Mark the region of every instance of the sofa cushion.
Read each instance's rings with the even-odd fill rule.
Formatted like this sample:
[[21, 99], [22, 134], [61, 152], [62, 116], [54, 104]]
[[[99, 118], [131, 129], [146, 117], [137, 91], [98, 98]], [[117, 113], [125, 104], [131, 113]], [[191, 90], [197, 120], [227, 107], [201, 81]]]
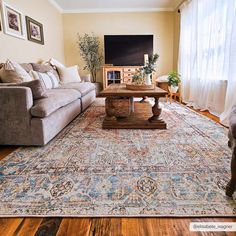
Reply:
[[46, 95], [49, 97], [40, 99], [34, 101], [34, 104], [32, 108], [31, 107], [31, 112], [32, 116], [41, 118], [46, 117], [52, 113], [60, 108], [69, 104], [77, 99], [81, 97], [81, 93], [73, 89], [52, 89], [47, 91]]
[[75, 82], [71, 83], [69, 83], [61, 85], [60, 86], [59, 88], [74, 89], [80, 92], [82, 96], [86, 95], [87, 94], [91, 91], [95, 89], [95, 85], [89, 82], [83, 82], [81, 83]]

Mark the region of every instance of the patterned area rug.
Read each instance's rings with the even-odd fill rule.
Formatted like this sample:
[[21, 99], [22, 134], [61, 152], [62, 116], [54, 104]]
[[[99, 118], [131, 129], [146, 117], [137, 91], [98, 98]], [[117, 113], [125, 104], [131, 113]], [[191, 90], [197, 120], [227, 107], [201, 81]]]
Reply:
[[227, 145], [227, 129], [177, 103], [164, 104], [163, 116], [168, 125], [168, 130], [103, 130], [101, 127], [104, 116], [103, 100], [99, 100], [75, 120], [45, 147], [36, 148], [32, 147], [19, 149], [5, 158], [0, 163], [0, 216], [101, 216], [213, 216], [236, 216], [236, 201], [225, 196], [225, 186], [229, 178], [231, 153]]

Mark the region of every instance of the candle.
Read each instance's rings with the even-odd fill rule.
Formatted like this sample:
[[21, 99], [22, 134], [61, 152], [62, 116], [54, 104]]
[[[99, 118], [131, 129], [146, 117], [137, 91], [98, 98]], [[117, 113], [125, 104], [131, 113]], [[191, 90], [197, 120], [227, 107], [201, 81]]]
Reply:
[[144, 66], [146, 66], [149, 61], [148, 56], [148, 54], [144, 54]]

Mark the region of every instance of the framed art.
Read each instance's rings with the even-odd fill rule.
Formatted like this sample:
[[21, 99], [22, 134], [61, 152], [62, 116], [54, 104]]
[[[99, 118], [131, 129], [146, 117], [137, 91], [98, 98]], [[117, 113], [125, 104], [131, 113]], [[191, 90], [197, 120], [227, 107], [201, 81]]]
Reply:
[[4, 33], [9, 35], [23, 39], [25, 39], [25, 24], [23, 16], [21, 12], [12, 7], [8, 4], [3, 1], [0, 2], [1, 6], [2, 16], [2, 22]]
[[26, 20], [27, 32], [28, 40], [33, 42], [38, 43], [43, 45], [44, 43], [44, 42], [43, 25], [35, 20], [27, 16], [26, 15]]

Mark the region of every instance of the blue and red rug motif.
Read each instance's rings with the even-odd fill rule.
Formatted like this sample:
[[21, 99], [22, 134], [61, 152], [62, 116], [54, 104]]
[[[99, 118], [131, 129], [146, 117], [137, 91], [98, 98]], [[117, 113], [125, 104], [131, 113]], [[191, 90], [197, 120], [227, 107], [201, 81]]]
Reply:
[[104, 106], [100, 100], [75, 120], [45, 147], [38, 147], [20, 148], [0, 162], [0, 216], [101, 216], [174, 216], [236, 216], [236, 201], [225, 197], [225, 186], [230, 176], [230, 166], [231, 152], [227, 146], [227, 129], [181, 105], [175, 104], [164, 104], [163, 116], [168, 125], [168, 130], [103, 130], [101, 127], [104, 116]]

